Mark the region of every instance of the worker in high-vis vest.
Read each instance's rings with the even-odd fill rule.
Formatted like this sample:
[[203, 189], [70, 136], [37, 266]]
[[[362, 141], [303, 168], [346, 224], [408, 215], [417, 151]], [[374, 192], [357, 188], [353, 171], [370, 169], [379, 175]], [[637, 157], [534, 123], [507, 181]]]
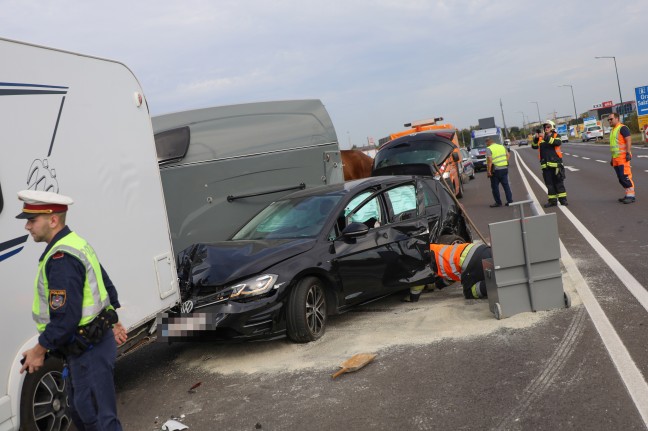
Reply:
[[492, 257], [491, 247], [484, 244], [464, 243], [460, 244], [430, 244], [431, 258], [431, 264], [433, 270], [439, 278], [452, 282], [461, 282], [463, 289], [465, 299], [478, 299], [487, 297], [487, 293], [483, 268], [481, 261]]
[[23, 353], [21, 372], [35, 373], [43, 366], [49, 355], [60, 357], [65, 361], [65, 375], [71, 417], [78, 430], [122, 430], [117, 414], [114, 381], [114, 366], [116, 358], [116, 345], [125, 342], [127, 335], [114, 310], [120, 306], [116, 289], [100, 263], [93, 249], [85, 240], [69, 229], [65, 222], [68, 208], [73, 202], [71, 198], [52, 192], [25, 190], [18, 193], [18, 197], [23, 203], [22, 212], [15, 218], [26, 219], [26, 227], [35, 242], [45, 242], [47, 246], [40, 258], [35, 282], [32, 312], [39, 334], [37, 345]]
[[636, 199], [635, 190], [630, 163], [632, 158], [631, 149], [631, 133], [628, 127], [621, 123], [617, 113], [612, 113], [607, 120], [612, 128], [610, 135], [611, 165], [615, 171], [619, 182], [625, 191], [624, 197], [617, 199], [622, 203], [627, 204], [634, 203]]
[[532, 148], [538, 149], [538, 155], [540, 160], [543, 177], [547, 189], [548, 201], [543, 207], [556, 207], [559, 201], [562, 206], [568, 206], [566, 189], [564, 184], [565, 174], [562, 158], [562, 153], [560, 147], [562, 143], [561, 137], [556, 131], [556, 127], [554, 122], [550, 120], [546, 120], [543, 124], [541, 129], [536, 130], [536, 134], [533, 139]]
[[487, 148], [486, 153], [487, 175], [490, 179], [491, 183], [492, 194], [495, 202], [489, 207], [501, 207], [502, 203], [499, 190], [500, 183], [504, 190], [506, 198], [506, 206], [513, 202], [512, 194], [509, 183], [508, 176], [508, 164], [510, 154], [505, 146], [494, 142], [490, 137], [486, 141]]

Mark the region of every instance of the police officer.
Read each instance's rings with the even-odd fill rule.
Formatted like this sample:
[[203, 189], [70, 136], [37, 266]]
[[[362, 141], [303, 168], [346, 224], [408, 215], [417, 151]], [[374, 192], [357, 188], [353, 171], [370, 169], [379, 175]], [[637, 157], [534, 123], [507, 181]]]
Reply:
[[[78, 430], [122, 430], [116, 411], [116, 400], [114, 384], [114, 365], [116, 357], [116, 344], [125, 340], [125, 331], [117, 321], [114, 309], [120, 307], [116, 290], [92, 248], [86, 241], [69, 229], [65, 222], [68, 208], [73, 202], [71, 198], [52, 192], [26, 190], [18, 193], [18, 198], [24, 202], [22, 211], [16, 218], [27, 220], [25, 228], [29, 231], [35, 242], [44, 242], [48, 245], [39, 260], [32, 313], [40, 334], [36, 345], [23, 353], [24, 359], [21, 373], [27, 371], [33, 373], [43, 366], [48, 351], [64, 357], [69, 374], [67, 381], [68, 394], [73, 422]], [[116, 323], [115, 333], [110, 327]]]
[[487, 259], [492, 257], [491, 247], [484, 244], [465, 243], [457, 244], [434, 244], [430, 244], [430, 249], [432, 256], [431, 262], [432, 268], [440, 279], [454, 282], [460, 281], [463, 288], [464, 297], [467, 299], [478, 299], [487, 297], [487, 293], [483, 268], [482, 263], [482, 259]]
[[552, 207], [557, 206], [558, 202], [562, 205], [567, 206], [567, 195], [564, 183], [565, 176], [565, 172], [562, 160], [562, 153], [560, 148], [562, 141], [555, 129], [555, 123], [548, 119], [542, 126], [542, 130], [537, 130], [532, 143], [532, 148], [539, 150], [539, 157], [544, 181], [547, 188], [548, 201], [543, 207]]

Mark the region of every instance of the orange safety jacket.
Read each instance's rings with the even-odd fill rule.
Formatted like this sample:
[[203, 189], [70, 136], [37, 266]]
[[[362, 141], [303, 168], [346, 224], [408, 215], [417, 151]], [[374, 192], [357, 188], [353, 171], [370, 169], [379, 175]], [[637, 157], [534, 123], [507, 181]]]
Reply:
[[462, 270], [470, 261], [475, 249], [473, 243], [465, 243], [452, 245], [442, 244], [430, 244], [430, 249], [434, 256], [438, 276], [448, 280], [461, 281]]

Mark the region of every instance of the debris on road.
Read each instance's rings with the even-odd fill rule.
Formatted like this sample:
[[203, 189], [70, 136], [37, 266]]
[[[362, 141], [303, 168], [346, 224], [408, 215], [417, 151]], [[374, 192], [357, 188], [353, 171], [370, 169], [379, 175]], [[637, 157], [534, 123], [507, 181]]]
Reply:
[[333, 380], [343, 373], [353, 372], [358, 370], [374, 360], [377, 355], [373, 353], [360, 353], [354, 355], [340, 364], [341, 369], [332, 375]]
[[197, 392], [194, 390], [199, 387], [201, 384], [201, 382], [198, 382], [191, 386], [191, 387], [188, 391], [188, 393], [193, 393]]
[[185, 425], [173, 419], [170, 419], [164, 423], [161, 430], [164, 431], [180, 431], [188, 429], [189, 428]]

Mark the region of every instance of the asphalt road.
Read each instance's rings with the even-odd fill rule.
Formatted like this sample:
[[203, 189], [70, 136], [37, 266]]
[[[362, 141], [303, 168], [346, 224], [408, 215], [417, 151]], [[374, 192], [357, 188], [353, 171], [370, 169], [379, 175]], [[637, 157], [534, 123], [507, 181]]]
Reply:
[[[559, 234], [565, 248], [563, 282], [574, 303], [572, 308], [521, 314], [499, 321], [493, 318], [486, 301], [464, 300], [458, 289], [452, 287], [424, 294], [418, 304], [402, 304], [395, 295], [330, 320], [326, 336], [313, 344], [295, 345], [283, 340], [241, 345], [181, 344], [153, 344], [118, 361], [116, 372], [120, 418], [126, 430], [159, 430], [165, 421], [173, 416], [193, 430], [368, 430], [485, 430], [571, 429], [614, 430], [646, 429], [648, 403], [646, 387], [648, 338], [645, 288], [648, 284], [645, 254], [648, 245], [647, 218], [643, 195], [648, 167], [648, 151], [637, 147], [633, 167], [638, 196], [636, 204], [622, 205], [616, 201], [623, 193], [609, 165], [605, 145], [567, 144], [563, 148], [565, 164], [571, 167], [566, 181], [569, 206], [550, 209], [558, 215]], [[463, 204], [480, 231], [489, 242], [489, 223], [516, 218], [515, 208], [488, 208], [492, 200], [488, 179], [482, 171], [465, 188]], [[543, 204], [546, 191], [532, 178], [540, 173], [535, 150], [515, 147], [510, 170], [514, 201], [536, 197]], [[332, 380], [330, 376], [344, 359], [367, 345], [379, 355], [373, 363], [358, 371]]]

